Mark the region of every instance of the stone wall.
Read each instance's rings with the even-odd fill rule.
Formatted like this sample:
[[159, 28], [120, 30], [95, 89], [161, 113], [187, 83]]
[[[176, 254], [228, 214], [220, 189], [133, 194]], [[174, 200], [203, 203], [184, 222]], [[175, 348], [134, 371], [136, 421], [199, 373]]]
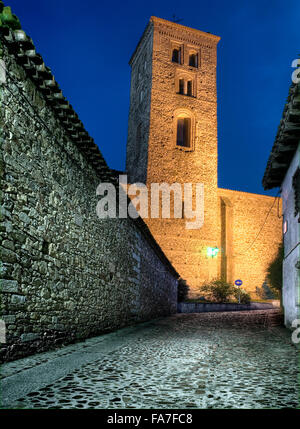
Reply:
[[215, 312], [238, 311], [263, 310], [270, 309], [274, 309], [275, 305], [274, 307], [272, 303], [266, 303], [252, 302], [248, 304], [228, 303], [191, 303], [183, 302], [178, 304], [178, 313], [192, 313]]
[[[208, 190], [204, 187], [204, 226], [199, 230], [187, 230], [185, 225], [186, 219], [145, 219], [157, 241], [179, 273], [190, 284], [190, 297], [199, 295], [199, 288], [202, 284], [215, 278], [223, 278], [232, 283], [237, 279], [241, 279], [243, 283], [242, 287], [248, 291], [252, 298], [258, 298], [255, 288], [261, 288], [266, 279], [267, 268], [275, 257], [282, 239], [282, 204], [280, 198], [275, 201], [273, 197], [232, 190], [217, 188], [218, 198], [218, 208], [213, 212], [209, 205]], [[216, 257], [207, 256], [207, 246], [217, 246], [220, 250]], [[207, 233], [207, 226], [214, 222], [214, 235]]]
[[150, 24], [145, 30], [144, 35], [140, 43], [137, 47], [130, 61], [131, 68], [130, 107], [128, 123], [127, 153], [126, 160], [126, 169], [131, 183], [145, 183], [147, 175], [148, 149], [148, 143], [150, 123], [151, 90], [152, 80], [152, 59], [153, 37], [152, 27]]
[[268, 266], [275, 257], [282, 239], [282, 213], [281, 200], [279, 197], [275, 202], [273, 197], [232, 190], [218, 188], [218, 193], [220, 200], [220, 212], [224, 212], [221, 220], [222, 230], [220, 242], [221, 275], [226, 275], [227, 281], [234, 282], [237, 278], [243, 281], [243, 287], [255, 297], [256, 287], [261, 288], [266, 278], [266, 274]]
[[1, 287], [1, 317], [6, 323], [6, 343], [1, 346], [1, 360], [10, 360], [55, 346], [110, 331], [129, 324], [176, 312], [177, 298], [177, 274], [157, 244], [141, 219], [99, 219], [96, 215], [96, 188], [103, 179], [74, 142], [58, 118], [56, 111], [39, 91], [22, 66], [16, 64], [14, 52], [9, 53], [3, 43], [2, 56], [7, 69], [6, 82], [1, 85], [1, 186], [2, 190], [1, 241], [2, 278]]

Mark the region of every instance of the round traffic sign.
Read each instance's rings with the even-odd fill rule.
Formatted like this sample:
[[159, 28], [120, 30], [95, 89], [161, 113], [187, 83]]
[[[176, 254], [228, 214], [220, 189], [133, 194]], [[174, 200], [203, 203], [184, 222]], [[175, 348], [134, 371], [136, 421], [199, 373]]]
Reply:
[[238, 279], [235, 281], [235, 285], [240, 286], [243, 284], [242, 280]]

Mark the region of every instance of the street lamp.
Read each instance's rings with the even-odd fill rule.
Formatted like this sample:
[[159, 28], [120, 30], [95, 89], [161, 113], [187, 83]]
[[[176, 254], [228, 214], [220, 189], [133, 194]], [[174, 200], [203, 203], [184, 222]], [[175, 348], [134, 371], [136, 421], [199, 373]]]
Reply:
[[217, 253], [221, 250], [217, 247], [207, 247], [207, 256], [214, 258], [215, 257], [219, 254]]

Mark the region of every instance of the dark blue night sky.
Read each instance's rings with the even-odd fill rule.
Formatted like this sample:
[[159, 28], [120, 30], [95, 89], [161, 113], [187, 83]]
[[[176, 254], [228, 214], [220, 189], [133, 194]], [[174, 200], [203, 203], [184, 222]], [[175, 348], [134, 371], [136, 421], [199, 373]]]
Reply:
[[38, 51], [52, 71], [63, 92], [79, 115], [87, 130], [99, 146], [110, 167], [117, 169], [125, 169], [125, 161], [130, 82], [130, 69], [128, 61], [151, 15], [171, 20], [174, 14], [183, 19], [181, 24], [222, 36], [218, 47], [218, 74], [219, 187], [263, 193], [261, 182], [266, 164], [276, 133], [291, 82], [292, 60], [298, 57], [300, 52], [299, 34], [300, 0], [213, 0], [209, 1], [193, 0], [187, 2], [175, 0], [124, 1], [64, 0], [11, 0], [5, 2], [20, 19], [23, 28], [32, 38]]

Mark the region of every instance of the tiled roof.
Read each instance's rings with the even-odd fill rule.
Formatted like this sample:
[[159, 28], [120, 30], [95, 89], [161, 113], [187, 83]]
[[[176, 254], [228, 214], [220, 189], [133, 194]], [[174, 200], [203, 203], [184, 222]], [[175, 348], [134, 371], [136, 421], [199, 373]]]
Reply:
[[278, 129], [274, 144], [269, 158], [262, 182], [265, 190], [280, 186], [289, 167], [291, 161], [298, 146], [300, 139], [300, 84], [293, 83], [290, 88], [288, 97]]
[[36, 50], [32, 40], [21, 28], [19, 20], [11, 11], [10, 7], [4, 7], [3, 2], [0, 2], [0, 39], [7, 47], [9, 53], [14, 55], [17, 62], [25, 71], [27, 75], [35, 84], [37, 88], [43, 95], [45, 99], [51, 106], [61, 124], [73, 141], [88, 160], [95, 170], [99, 173], [99, 177], [105, 180], [111, 178], [110, 171], [98, 147], [85, 129], [77, 114], [64, 96], [50, 69], [45, 65], [41, 56]]

